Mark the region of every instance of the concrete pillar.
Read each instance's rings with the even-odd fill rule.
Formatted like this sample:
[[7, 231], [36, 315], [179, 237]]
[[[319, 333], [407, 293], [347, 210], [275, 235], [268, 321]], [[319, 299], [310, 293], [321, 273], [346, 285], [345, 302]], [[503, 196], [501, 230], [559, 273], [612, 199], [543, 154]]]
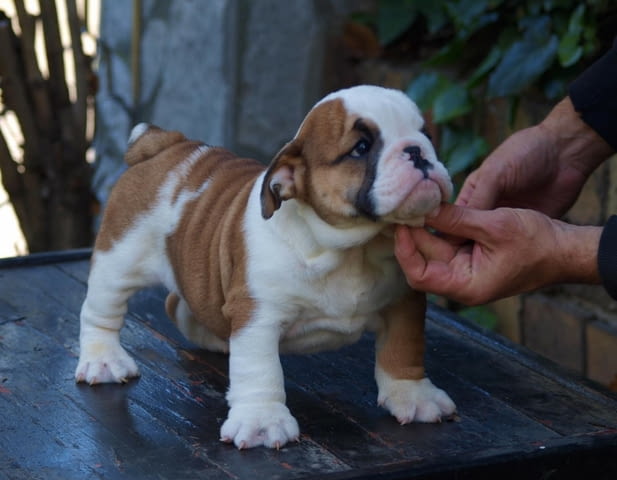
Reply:
[[130, 130], [136, 122], [146, 121], [170, 129], [180, 130], [188, 136], [268, 162], [283, 144], [293, 136], [306, 112], [324, 93], [325, 57], [329, 38], [349, 12], [355, 8], [352, 0], [181, 0], [142, 0], [142, 23], [139, 98], [133, 99], [131, 63], [132, 2], [104, 0], [101, 8], [100, 91], [98, 96], [97, 133], [95, 141], [97, 162], [94, 187], [101, 201], [105, 202], [109, 190], [125, 167], [122, 158]]

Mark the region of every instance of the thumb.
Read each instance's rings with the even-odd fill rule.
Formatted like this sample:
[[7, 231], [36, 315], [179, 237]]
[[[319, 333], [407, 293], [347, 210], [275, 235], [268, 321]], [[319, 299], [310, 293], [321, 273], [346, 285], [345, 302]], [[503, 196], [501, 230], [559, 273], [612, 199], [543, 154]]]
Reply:
[[480, 237], [485, 228], [485, 225], [490, 221], [491, 211], [486, 211], [457, 205], [447, 204], [442, 204], [438, 213], [434, 216], [430, 216], [426, 218], [426, 225], [446, 234], [458, 237], [475, 240]]
[[497, 195], [496, 183], [493, 179], [489, 180], [486, 178], [486, 174], [482, 175], [480, 171], [476, 170], [470, 174], [464, 183], [454, 204], [461, 206], [466, 206], [478, 209], [487, 210], [495, 207]]

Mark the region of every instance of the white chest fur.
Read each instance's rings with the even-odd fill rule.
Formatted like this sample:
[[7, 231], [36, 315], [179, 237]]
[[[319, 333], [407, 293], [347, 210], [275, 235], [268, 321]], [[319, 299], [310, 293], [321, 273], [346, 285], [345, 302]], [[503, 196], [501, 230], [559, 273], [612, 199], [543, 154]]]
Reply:
[[340, 254], [339, 263], [336, 268], [317, 281], [307, 282], [302, 290], [289, 300], [298, 307], [287, 318], [282, 325], [281, 351], [286, 352], [306, 353], [328, 349], [335, 349], [358, 340], [364, 330], [376, 328], [380, 318], [378, 313], [381, 308], [402, 294], [404, 282], [393, 257], [389, 259], [382, 259], [371, 258], [371, 247], [355, 247]]
[[248, 255], [248, 280], [250, 292], [271, 318], [263, 321], [278, 323], [282, 352], [306, 353], [335, 348], [357, 341], [364, 330], [373, 328], [379, 323], [379, 310], [403, 294], [407, 288], [393, 253], [393, 239], [378, 233], [381, 228], [378, 224], [349, 229], [346, 233], [336, 232], [337, 238], [331, 237], [332, 245], [324, 245], [324, 238], [331, 232], [315, 231], [321, 227], [329, 229], [294, 201], [286, 202], [273, 218], [264, 221], [251, 198], [245, 221]]

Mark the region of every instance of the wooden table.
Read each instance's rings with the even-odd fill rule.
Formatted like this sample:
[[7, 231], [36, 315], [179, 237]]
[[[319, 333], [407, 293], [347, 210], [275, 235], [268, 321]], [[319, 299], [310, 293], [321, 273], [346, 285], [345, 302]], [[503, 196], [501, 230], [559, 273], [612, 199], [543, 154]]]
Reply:
[[617, 398], [602, 388], [575, 378], [520, 347], [474, 328], [447, 311], [431, 305], [427, 330], [427, 367], [433, 382], [448, 391], [459, 407], [459, 418], [436, 425], [413, 424], [402, 427], [376, 404], [376, 388], [373, 378], [373, 341], [368, 334], [357, 344], [334, 353], [283, 357], [289, 406], [298, 419], [302, 432], [301, 441], [278, 451], [262, 448], [241, 451], [218, 440], [219, 428], [226, 416], [227, 357], [199, 350], [182, 338], [164, 315], [162, 289], [143, 290], [132, 299], [122, 341], [139, 363], [143, 377], [126, 385], [85, 386], [75, 384], [73, 377], [78, 351], [78, 313], [85, 294], [89, 251], [75, 251], [0, 261], [0, 478], [15, 479], [288, 479], [307, 478], [334, 479], [557, 478], [617, 478]]

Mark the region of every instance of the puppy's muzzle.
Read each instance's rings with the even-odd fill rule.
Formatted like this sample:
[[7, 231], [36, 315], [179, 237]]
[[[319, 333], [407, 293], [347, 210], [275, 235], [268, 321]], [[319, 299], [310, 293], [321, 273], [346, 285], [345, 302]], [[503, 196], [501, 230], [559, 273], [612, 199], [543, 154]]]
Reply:
[[425, 179], [429, 177], [428, 172], [429, 169], [433, 169], [433, 165], [426, 159], [422, 155], [420, 147], [416, 146], [410, 146], [402, 150], [410, 156], [409, 160], [413, 162], [415, 168], [421, 170]]

